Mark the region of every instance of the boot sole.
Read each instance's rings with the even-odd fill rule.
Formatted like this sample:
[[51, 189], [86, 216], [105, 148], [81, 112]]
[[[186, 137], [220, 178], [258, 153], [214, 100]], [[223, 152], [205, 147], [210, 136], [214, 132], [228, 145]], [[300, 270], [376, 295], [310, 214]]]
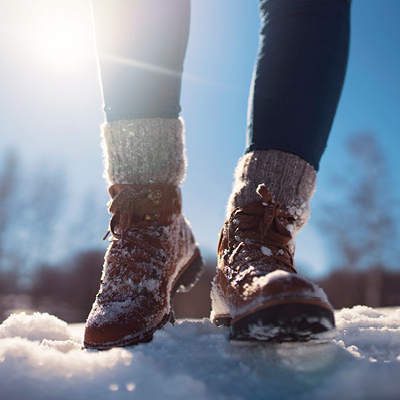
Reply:
[[316, 342], [321, 343], [328, 342], [336, 336], [334, 329], [335, 323], [333, 311], [325, 307], [319, 305], [306, 302], [286, 302], [288, 303], [277, 304], [262, 308], [249, 313], [242, 317], [238, 317], [233, 320], [226, 316], [215, 318], [213, 322], [217, 325], [221, 325], [230, 326], [230, 340], [237, 343], [244, 342], [270, 342], [274, 343], [295, 342]]
[[194, 255], [182, 269], [176, 278], [171, 291], [171, 303], [170, 314], [166, 314], [160, 323], [154, 327], [133, 337], [124, 338], [118, 341], [110, 343], [98, 343], [100, 344], [83, 342], [83, 347], [87, 349], [103, 350], [107, 350], [114, 347], [127, 347], [136, 345], [142, 343], [146, 343], [152, 340], [154, 332], [162, 328], [168, 322], [174, 323], [175, 321], [172, 305], [174, 295], [178, 292], [184, 292], [188, 291], [196, 284], [202, 273], [204, 265], [204, 261], [198, 248], [197, 247]]

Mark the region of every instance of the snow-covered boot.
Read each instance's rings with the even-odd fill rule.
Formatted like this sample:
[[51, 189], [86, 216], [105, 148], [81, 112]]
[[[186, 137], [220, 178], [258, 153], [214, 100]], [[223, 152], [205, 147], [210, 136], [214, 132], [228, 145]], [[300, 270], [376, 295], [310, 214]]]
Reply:
[[[282, 342], [293, 341], [326, 340], [331, 338], [335, 326], [333, 310], [322, 290], [313, 283], [298, 274], [294, 261], [294, 240], [297, 232], [307, 221], [308, 203], [314, 191], [315, 181], [315, 172], [310, 164], [295, 155], [274, 150], [252, 152], [247, 155], [239, 162], [236, 174], [236, 180], [228, 209], [230, 214], [221, 232], [218, 247], [218, 266], [211, 293], [212, 303], [211, 318], [216, 325], [230, 325], [231, 339], [241, 341], [269, 341]], [[260, 182], [265, 181], [269, 187], [273, 187], [282, 202], [278, 202], [266, 185]], [[255, 184], [259, 184], [256, 191], [250, 187]]]
[[109, 190], [112, 199], [109, 206], [110, 213], [114, 214], [110, 222], [111, 244], [106, 254], [101, 287], [86, 323], [84, 341], [84, 347], [102, 350], [114, 347], [128, 346], [151, 340], [154, 332], [173, 318], [171, 305], [174, 292], [188, 290], [193, 286], [200, 274], [203, 262], [193, 236], [191, 228], [181, 212], [181, 196], [179, 187], [164, 184], [140, 185], [119, 184], [111, 186]]
[[179, 187], [185, 174], [185, 167], [183, 123], [182, 119], [166, 118], [148, 118], [106, 122], [103, 127], [103, 145], [105, 152], [105, 172], [110, 184], [109, 192], [112, 199], [109, 204], [109, 212], [114, 214], [110, 222], [111, 244], [106, 254], [100, 290], [94, 303], [85, 327], [84, 346], [88, 348], [105, 349], [116, 346], [127, 346], [151, 340], [154, 332], [174, 317], [170, 303], [175, 292], [188, 290], [198, 279], [203, 263], [190, 226], [181, 212], [181, 193]]

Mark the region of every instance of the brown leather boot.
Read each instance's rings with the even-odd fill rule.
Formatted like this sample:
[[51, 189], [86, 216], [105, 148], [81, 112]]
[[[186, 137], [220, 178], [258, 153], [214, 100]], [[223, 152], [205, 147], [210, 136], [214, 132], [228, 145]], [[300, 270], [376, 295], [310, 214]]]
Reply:
[[257, 190], [263, 201], [250, 203], [243, 207], [235, 209], [221, 231], [218, 248], [218, 261], [217, 274], [213, 281], [211, 318], [216, 325], [230, 325], [231, 339], [241, 341], [263, 341], [286, 342], [318, 340], [323, 341], [332, 339], [332, 331], [335, 326], [333, 310], [323, 291], [314, 284], [297, 273], [294, 263], [294, 244], [293, 233], [295, 218], [276, 201], [265, 185], [260, 185]]
[[146, 186], [122, 184], [110, 186], [109, 192], [112, 198], [109, 205], [109, 212], [114, 214], [110, 222], [111, 244], [106, 254], [100, 289], [86, 323], [84, 339], [84, 347], [102, 350], [114, 347], [122, 347], [150, 341], [154, 333], [174, 317], [171, 305], [174, 292], [189, 290], [197, 280], [201, 272], [203, 261], [194, 239], [191, 228], [181, 212], [181, 195], [179, 187], [162, 184], [154, 184]]

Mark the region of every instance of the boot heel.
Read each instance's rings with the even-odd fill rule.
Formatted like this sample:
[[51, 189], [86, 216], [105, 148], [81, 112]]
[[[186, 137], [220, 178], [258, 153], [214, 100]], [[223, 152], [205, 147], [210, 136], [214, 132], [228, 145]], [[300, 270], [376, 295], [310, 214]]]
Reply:
[[184, 268], [173, 287], [172, 292], [172, 296], [177, 292], [187, 292], [196, 284], [200, 277], [203, 271], [205, 263], [198, 248], [194, 255], [185, 268]]

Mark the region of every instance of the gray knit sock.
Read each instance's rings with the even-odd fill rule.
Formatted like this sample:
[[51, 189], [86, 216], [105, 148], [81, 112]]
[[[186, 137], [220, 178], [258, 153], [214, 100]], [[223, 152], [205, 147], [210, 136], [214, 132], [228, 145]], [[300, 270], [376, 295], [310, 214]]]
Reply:
[[297, 155], [279, 150], [257, 150], [244, 155], [239, 161], [235, 173], [235, 180], [227, 208], [228, 217], [236, 207], [241, 207], [251, 202], [260, 201], [260, 197], [256, 192], [258, 185], [264, 183], [278, 201], [287, 208], [289, 212], [295, 216], [297, 231], [301, 229], [307, 222], [309, 215], [309, 202], [315, 190], [316, 178], [316, 172], [312, 166], [306, 161]]
[[143, 119], [137, 119], [113, 121], [104, 123], [102, 127], [103, 145], [105, 160], [105, 177], [109, 184], [137, 184], [144, 185], [155, 183], [178, 185], [183, 181], [186, 169], [186, 159], [184, 153], [184, 128], [182, 119], [166, 118], [147, 118]]

